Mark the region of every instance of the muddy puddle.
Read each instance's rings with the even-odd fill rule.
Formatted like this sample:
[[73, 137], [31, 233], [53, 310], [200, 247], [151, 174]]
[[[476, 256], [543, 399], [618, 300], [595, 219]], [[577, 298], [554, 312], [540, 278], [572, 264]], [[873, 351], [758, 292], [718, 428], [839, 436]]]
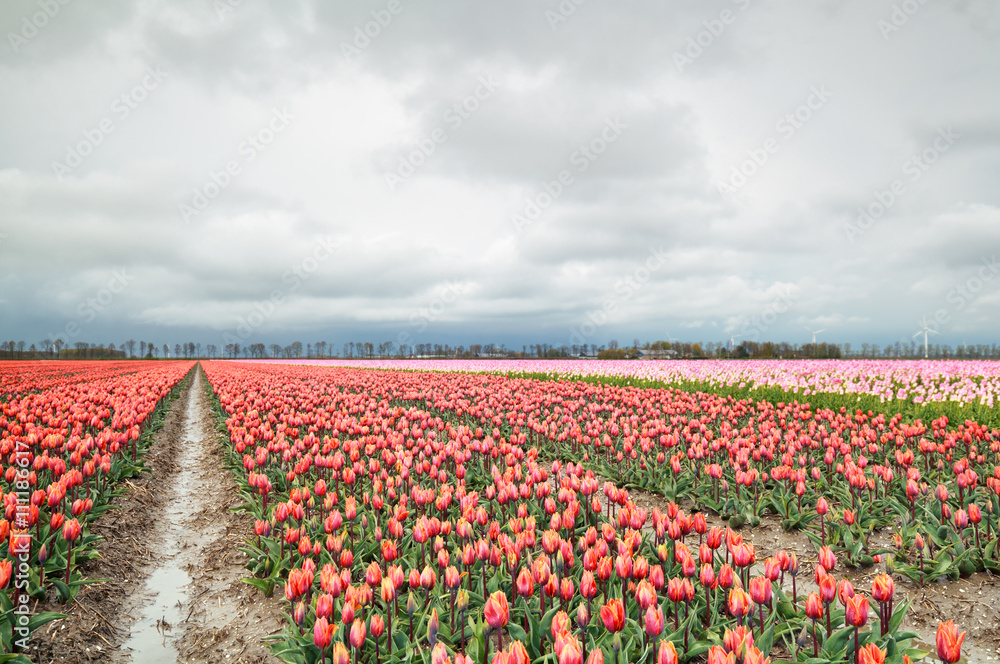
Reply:
[[174, 402], [145, 459], [149, 472], [128, 482], [129, 491], [114, 501], [118, 509], [109, 511], [91, 526], [94, 532], [105, 537], [100, 544], [101, 558], [86, 563], [82, 569], [86, 577], [105, 580], [87, 585], [69, 607], [52, 602], [40, 608], [68, 613], [67, 619], [50, 624], [34, 637], [30, 653], [33, 661], [75, 664], [83, 662], [144, 663], [171, 662], [214, 663], [220, 661], [251, 663], [277, 663], [261, 639], [281, 631], [281, 613], [276, 598], [268, 598], [239, 580], [247, 575], [245, 555], [238, 550], [252, 533], [254, 517], [231, 510], [240, 504], [238, 488], [223, 459], [225, 436], [218, 433], [205, 377], [199, 368]]
[[159, 564], [151, 573], [141, 594], [141, 616], [122, 649], [136, 662], [163, 663], [178, 661], [178, 652], [175, 641], [182, 632], [181, 625], [187, 612], [192, 578], [186, 570], [199, 562], [202, 551], [199, 545], [218, 536], [218, 528], [195, 522], [193, 515], [199, 511], [205, 488], [199, 480], [198, 465], [203, 460], [206, 437], [202, 421], [209, 406], [199, 377], [189, 394], [178, 458], [179, 471], [173, 477], [167, 504], [162, 514], [159, 541], [155, 549], [160, 556]]

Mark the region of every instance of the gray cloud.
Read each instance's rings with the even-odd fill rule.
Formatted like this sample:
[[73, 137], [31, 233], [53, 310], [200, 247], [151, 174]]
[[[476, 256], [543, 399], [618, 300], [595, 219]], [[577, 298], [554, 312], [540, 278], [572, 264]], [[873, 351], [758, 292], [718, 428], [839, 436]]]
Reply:
[[[911, 333], [920, 317], [945, 309], [942, 342], [993, 340], [1000, 279], [988, 279], [966, 297], [954, 294], [989, 260], [1000, 241], [1000, 97], [997, 93], [1000, 11], [988, 0], [930, 2], [902, 20], [889, 2], [842, 1], [792, 5], [763, 0], [716, 0], [700, 3], [587, 1], [563, 17], [555, 0], [476, 5], [456, 0], [261, 3], [231, 2], [229, 12], [208, 1], [85, 4], [13, 0], [0, 6], [0, 86], [6, 92], [0, 119], [0, 337], [37, 341], [77, 321], [80, 339], [105, 342], [124, 336], [215, 342], [277, 292], [282, 301], [254, 331], [254, 339], [287, 342], [300, 336], [356, 339], [412, 331], [411, 316], [457, 283], [463, 293], [420, 333], [423, 341], [563, 342], [583, 317], [616, 297], [620, 305], [593, 342], [672, 335], [720, 341], [766, 309], [778, 292], [795, 292], [794, 302], [765, 333], [769, 338], [805, 341], [804, 325], [825, 325], [828, 340], [889, 342]], [[662, 251], [665, 261], [626, 299], [621, 284], [652, 251]], [[132, 280], [99, 311], [90, 305], [120, 269]], [[833, 94], [803, 120], [802, 109], [819, 86]], [[719, 191], [742, 168], [746, 180], [730, 195]], [[402, 159], [413, 169], [394, 187], [385, 174], [399, 172]], [[334, 243], [329, 256], [312, 264], [317, 242]], [[207, 192], [204, 209], [185, 217], [183, 209]], [[946, 150], [933, 147], [942, 131], [956, 134]], [[291, 117], [280, 131], [269, 130], [275, 112]], [[515, 220], [533, 206], [540, 212], [524, 227]], [[599, 140], [609, 122], [622, 124], [611, 140]], [[63, 170], [73, 152], [80, 163]]]

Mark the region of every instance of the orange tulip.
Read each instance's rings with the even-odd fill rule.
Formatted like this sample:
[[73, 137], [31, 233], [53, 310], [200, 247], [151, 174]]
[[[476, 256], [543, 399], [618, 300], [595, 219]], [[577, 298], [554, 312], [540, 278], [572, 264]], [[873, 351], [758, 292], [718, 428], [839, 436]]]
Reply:
[[713, 646], [708, 650], [707, 660], [707, 664], [736, 664], [735, 653], [728, 653], [720, 646]]
[[623, 629], [625, 622], [625, 612], [621, 599], [615, 598], [606, 603], [600, 610], [600, 614], [603, 622], [607, 630], [615, 633], [619, 632]]
[[12, 575], [12, 564], [10, 560], [5, 559], [5, 560], [0, 561], [0, 590], [6, 587]]
[[889, 601], [892, 597], [894, 593], [894, 582], [891, 577], [884, 573], [876, 576], [872, 582], [872, 598], [881, 603]]
[[864, 626], [868, 619], [868, 612], [869, 606], [868, 599], [859, 595], [855, 595], [852, 597], [848, 597], [845, 604], [846, 608], [846, 615], [845, 619], [847, 624], [856, 627]]
[[735, 587], [730, 590], [728, 598], [728, 607], [731, 615], [739, 619], [741, 619], [753, 610], [753, 604], [751, 598], [742, 588]]
[[869, 643], [859, 649], [858, 656], [858, 664], [884, 664], [886, 653], [880, 649], [873, 643]]
[[946, 621], [939, 624], [936, 636], [937, 653], [939, 658], [944, 662], [948, 664], [952, 664], [959, 661], [961, 657], [961, 646], [967, 632], [962, 632], [959, 634], [957, 626], [951, 621]]

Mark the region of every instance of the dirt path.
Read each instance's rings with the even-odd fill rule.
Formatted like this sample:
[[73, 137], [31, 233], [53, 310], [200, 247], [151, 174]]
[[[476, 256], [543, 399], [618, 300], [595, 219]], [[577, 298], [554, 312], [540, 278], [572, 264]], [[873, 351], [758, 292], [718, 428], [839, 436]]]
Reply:
[[87, 565], [83, 571], [88, 578], [104, 578], [108, 581], [87, 586], [70, 607], [49, 606], [70, 616], [33, 636], [31, 656], [36, 662], [248, 662], [277, 662], [260, 639], [281, 629], [278, 603], [238, 580], [247, 575], [245, 556], [237, 549], [253, 529], [253, 517], [228, 511], [240, 502], [232, 475], [222, 466], [221, 446], [226, 442], [215, 426], [204, 376], [199, 365], [193, 381], [184, 388], [172, 407], [146, 458], [152, 473], [130, 483], [132, 490], [115, 502], [122, 509], [109, 511], [94, 524], [94, 532], [105, 537], [101, 545], [102, 558]]

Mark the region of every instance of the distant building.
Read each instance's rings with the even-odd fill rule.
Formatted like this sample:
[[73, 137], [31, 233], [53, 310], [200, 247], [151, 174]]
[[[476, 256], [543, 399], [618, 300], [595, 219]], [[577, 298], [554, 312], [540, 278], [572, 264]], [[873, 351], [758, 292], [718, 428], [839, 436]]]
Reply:
[[640, 349], [638, 355], [639, 359], [648, 360], [662, 360], [675, 359], [678, 354], [674, 349], [660, 350], [652, 350]]

